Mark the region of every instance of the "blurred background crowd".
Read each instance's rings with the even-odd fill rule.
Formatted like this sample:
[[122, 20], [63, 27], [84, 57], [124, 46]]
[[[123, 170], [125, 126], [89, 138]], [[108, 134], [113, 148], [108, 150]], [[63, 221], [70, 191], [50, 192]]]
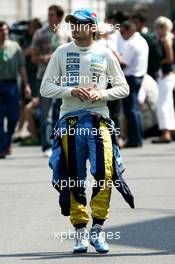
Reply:
[[[123, 100], [108, 102], [110, 116], [121, 130], [119, 142], [120, 147], [142, 147], [144, 137], [156, 137], [151, 143], [171, 143], [175, 138], [175, 113], [174, 109], [175, 65], [175, 6], [173, 1], [140, 1], [93, 1], [95, 6], [89, 1], [83, 1], [99, 15], [100, 21], [95, 39], [100, 44], [110, 49], [119, 61], [131, 89], [130, 96]], [[65, 14], [83, 6], [81, 1], [69, 1], [61, 6], [59, 0], [43, 8], [44, 2], [36, 1], [27, 1], [26, 7], [17, 12], [8, 16], [2, 11], [5, 6], [4, 0], [0, 4], [0, 59], [0, 159], [12, 153], [11, 139], [20, 146], [31, 146], [40, 145], [45, 156], [51, 156], [51, 145], [50, 136], [52, 129], [59, 117], [59, 110], [61, 103], [61, 99], [54, 100], [42, 98], [39, 93], [40, 84], [45, 70], [52, 54], [58, 46], [71, 41], [71, 32], [62, 27], [56, 31], [54, 25], [63, 24]], [[120, 29], [114, 30], [119, 23]], [[37, 2], [41, 5], [33, 6]], [[113, 30], [110, 24], [114, 25]]]

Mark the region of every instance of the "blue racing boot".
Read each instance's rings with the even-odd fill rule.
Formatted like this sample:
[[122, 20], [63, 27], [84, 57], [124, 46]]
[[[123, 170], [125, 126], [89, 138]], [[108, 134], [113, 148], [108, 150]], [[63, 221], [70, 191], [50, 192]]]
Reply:
[[82, 228], [76, 230], [76, 244], [73, 251], [75, 253], [86, 253], [88, 248], [89, 242], [88, 237], [89, 239], [88, 235], [89, 235], [87, 230], [86, 227], [82, 227]]
[[108, 244], [105, 241], [105, 232], [103, 230], [101, 225], [97, 224], [96, 224], [91, 228], [90, 233], [90, 243], [94, 248], [95, 246], [96, 251], [99, 253], [107, 253], [109, 250]]

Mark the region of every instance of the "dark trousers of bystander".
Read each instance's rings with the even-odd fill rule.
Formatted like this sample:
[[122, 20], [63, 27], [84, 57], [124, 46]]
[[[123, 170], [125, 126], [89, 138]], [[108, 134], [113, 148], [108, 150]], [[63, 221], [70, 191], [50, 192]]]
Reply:
[[[11, 139], [18, 121], [19, 115], [19, 96], [17, 84], [15, 81], [6, 80], [5, 80], [0, 81], [0, 154], [5, 156], [11, 143]], [[4, 122], [6, 117], [7, 123]], [[4, 125], [7, 124], [6, 126]]]
[[127, 82], [130, 87], [130, 92], [129, 96], [123, 99], [123, 109], [125, 117], [127, 121], [127, 145], [136, 146], [141, 146], [143, 142], [143, 133], [142, 118], [137, 99], [139, 90], [140, 89], [143, 78], [144, 77], [126, 76], [126, 78]]
[[[52, 133], [52, 130], [55, 124], [59, 118], [59, 112], [61, 104], [61, 99], [57, 99], [53, 100], [54, 99], [48, 98], [40, 97], [40, 108], [41, 112], [40, 123], [41, 143], [42, 147], [42, 151], [45, 151], [51, 148], [51, 144], [50, 137]], [[36, 86], [38, 90], [40, 89], [41, 81], [43, 81], [38, 79], [36, 83]], [[51, 115], [50, 113], [51, 110]]]

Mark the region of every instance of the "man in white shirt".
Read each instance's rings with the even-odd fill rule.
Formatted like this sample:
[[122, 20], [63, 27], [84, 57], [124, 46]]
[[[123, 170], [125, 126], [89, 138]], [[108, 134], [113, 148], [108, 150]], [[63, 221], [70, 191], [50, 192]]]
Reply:
[[121, 26], [120, 32], [122, 36], [126, 41], [125, 43], [123, 55], [121, 60], [121, 64], [123, 68], [126, 79], [130, 87], [130, 95], [123, 100], [123, 107], [125, 116], [127, 120], [127, 135], [128, 137], [126, 142], [125, 147], [138, 147], [142, 146], [143, 140], [143, 134], [141, 114], [138, 104], [137, 99], [138, 93], [144, 76], [147, 72], [148, 60], [148, 53], [149, 51], [147, 43], [143, 37], [136, 31], [136, 27], [134, 23], [130, 21], [125, 21]]
[[[48, 23], [41, 28], [35, 32], [32, 42], [32, 61], [38, 65], [36, 85], [36, 89], [39, 89], [45, 70], [50, 59], [52, 54], [58, 46], [67, 43], [69, 39], [69, 37], [62, 29], [60, 25], [64, 15], [64, 11], [61, 6], [51, 5], [48, 9]], [[50, 146], [50, 141], [48, 135], [51, 128], [51, 124], [54, 121], [49, 122], [49, 114], [51, 109], [55, 110], [53, 100], [51, 99], [40, 97], [41, 118], [40, 127], [41, 136], [41, 140], [42, 150], [45, 156], [50, 156], [51, 152]], [[58, 100], [59, 105], [61, 105], [61, 100]], [[57, 110], [59, 113], [59, 106]]]
[[[119, 64], [113, 54], [109, 49], [100, 46], [93, 41], [94, 32], [93, 28], [97, 23], [97, 18], [95, 13], [90, 9], [82, 9], [75, 11], [73, 15], [68, 15], [65, 20], [71, 23], [72, 31], [72, 36], [75, 40], [68, 44], [58, 47], [52, 56], [43, 78], [40, 90], [42, 96], [50, 98], [62, 98], [62, 104], [60, 112], [61, 121], [67, 122], [72, 128], [89, 130], [84, 134], [77, 133], [74, 135], [67, 134], [62, 136], [61, 143], [65, 154], [68, 171], [72, 180], [81, 181], [86, 181], [86, 160], [89, 159], [91, 166], [91, 173], [98, 184], [100, 180], [111, 181], [113, 173], [113, 147], [111, 137], [107, 128], [107, 124], [97, 117], [100, 116], [109, 116], [109, 112], [106, 104], [108, 100], [114, 100], [126, 97], [129, 93], [129, 88]], [[98, 185], [94, 188], [90, 205], [92, 212], [93, 225], [91, 229], [91, 235], [90, 242], [95, 248], [97, 252], [102, 253], [108, 252], [108, 246], [104, 238], [102, 230], [103, 223], [108, 217], [111, 192], [111, 187], [105, 185], [101, 190]], [[88, 212], [86, 206], [85, 186], [81, 182], [80, 187], [77, 185], [70, 189], [70, 220], [76, 230], [76, 244], [74, 248], [74, 253], [79, 253], [86, 252], [88, 247], [88, 233], [86, 227], [89, 220]], [[92, 135], [92, 129], [99, 129], [103, 135]], [[112, 88], [107, 90], [108, 77], [111, 77]], [[54, 149], [51, 157], [50, 162], [55, 161], [54, 153]]]

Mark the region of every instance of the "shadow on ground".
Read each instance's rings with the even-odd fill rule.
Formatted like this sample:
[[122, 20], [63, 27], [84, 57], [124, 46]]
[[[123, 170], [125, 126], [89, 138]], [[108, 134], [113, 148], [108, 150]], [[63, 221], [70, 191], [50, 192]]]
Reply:
[[117, 226], [111, 227], [113, 228], [106, 229], [106, 232], [113, 232], [113, 235], [116, 231], [120, 232], [120, 239], [116, 239], [110, 240], [107, 242], [110, 244], [122, 245], [132, 247], [141, 248], [152, 249], [169, 253], [175, 252], [175, 216], [169, 216], [171, 217], [156, 218], [158, 219], [149, 220], [126, 225]]
[[[114, 235], [116, 232], [120, 232], [120, 239], [108, 240], [109, 245], [132, 247], [146, 249], [146, 251], [150, 250], [150, 252], [140, 252], [135, 253], [129, 252], [106, 254], [106, 255], [89, 252], [85, 254], [74, 254], [71, 252], [41, 252], [27, 253], [5, 254], [1, 254], [0, 258], [19, 258], [22, 260], [44, 260], [64, 258], [73, 258], [82, 257], [86, 258], [99, 257], [106, 258], [110, 257], [133, 256], [152, 256], [175, 255], [175, 216], [170, 216], [172, 217], [167, 217], [150, 220], [126, 225], [116, 226], [106, 229], [106, 233], [109, 232], [113, 232]], [[89, 248], [90, 251], [93, 248]]]

